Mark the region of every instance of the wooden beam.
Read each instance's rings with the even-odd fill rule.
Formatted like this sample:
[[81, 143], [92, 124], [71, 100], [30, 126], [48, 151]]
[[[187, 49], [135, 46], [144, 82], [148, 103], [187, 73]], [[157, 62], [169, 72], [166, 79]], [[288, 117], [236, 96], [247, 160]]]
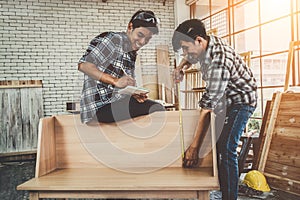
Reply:
[[275, 95], [274, 102], [271, 112], [271, 115], [267, 129], [264, 144], [261, 155], [261, 158], [259, 163], [258, 170], [263, 172], [264, 170], [268, 154], [270, 145], [271, 144], [272, 136], [276, 121], [280, 104], [281, 100], [282, 93], [278, 92], [273, 95]]
[[300, 41], [291, 41], [289, 45], [288, 59], [287, 62], [286, 75], [285, 79], [284, 92], [286, 92], [288, 90], [289, 86], [290, 72], [291, 70], [294, 57], [294, 48], [295, 46], [299, 46], [300, 45]]
[[264, 142], [265, 140], [265, 132], [268, 121], [269, 117], [270, 119], [271, 102], [269, 99], [266, 103], [264, 115], [263, 116], [261, 128], [258, 140], [255, 140], [253, 146], [254, 155], [253, 164], [253, 169], [258, 169], [258, 166], [259, 164], [262, 151]]

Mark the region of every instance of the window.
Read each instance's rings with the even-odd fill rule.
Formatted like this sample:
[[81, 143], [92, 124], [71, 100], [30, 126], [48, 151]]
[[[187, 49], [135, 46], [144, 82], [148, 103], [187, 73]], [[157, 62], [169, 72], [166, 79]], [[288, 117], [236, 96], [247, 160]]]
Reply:
[[258, 24], [259, 22], [259, 17], [258, 0], [254, 0], [256, 1], [249, 1], [243, 2], [234, 6], [233, 7], [233, 13], [234, 19], [233, 17], [234, 26], [234, 30], [237, 31], [238, 31], [252, 27]]
[[262, 49], [262, 55], [288, 50], [289, 48], [289, 43], [291, 40], [291, 21], [290, 17], [285, 17], [285, 18], [274, 21], [270, 23], [265, 24], [261, 26]]
[[261, 21], [262, 23], [279, 18], [290, 14], [291, 11], [290, 0], [260, 0], [260, 4], [261, 10], [260, 14], [261, 16]]

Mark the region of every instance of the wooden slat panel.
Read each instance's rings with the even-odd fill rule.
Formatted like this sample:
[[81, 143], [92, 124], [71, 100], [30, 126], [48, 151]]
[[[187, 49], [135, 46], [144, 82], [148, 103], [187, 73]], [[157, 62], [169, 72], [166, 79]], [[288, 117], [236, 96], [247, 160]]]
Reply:
[[300, 158], [299, 154], [300, 150], [299, 142], [300, 144], [299, 123], [299, 107], [300, 93], [283, 93], [279, 106], [278, 116], [273, 122], [275, 126], [272, 133], [273, 135], [269, 148], [268, 156], [266, 161], [265, 174], [268, 178], [268, 181], [271, 187], [283, 190], [287, 192], [299, 194], [300, 177], [299, 173], [300, 169]]
[[[8, 82], [6, 87], [0, 87], [0, 102], [1, 106], [0, 123], [0, 143], [1, 141], [0, 153], [6, 153], [27, 151], [36, 150], [37, 146], [38, 124], [39, 118], [43, 116], [43, 109], [42, 88], [40, 87], [33, 88], [33, 87], [19, 87], [8, 88], [9, 83], [13, 84], [13, 82]], [[18, 84], [24, 84], [19, 82], [18, 82]]]

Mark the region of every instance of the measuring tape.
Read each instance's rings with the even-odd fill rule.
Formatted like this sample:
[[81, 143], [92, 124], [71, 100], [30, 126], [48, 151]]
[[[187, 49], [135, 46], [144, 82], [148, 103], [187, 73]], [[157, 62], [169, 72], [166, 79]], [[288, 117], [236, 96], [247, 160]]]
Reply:
[[[183, 126], [182, 113], [180, 97], [180, 82], [178, 82], [177, 84], [176, 82], [177, 92], [178, 105], [179, 115], [179, 120], [180, 134], [181, 150], [181, 154], [182, 158], [184, 158], [185, 148], [184, 143]], [[174, 68], [176, 71], [176, 59], [174, 59]]]

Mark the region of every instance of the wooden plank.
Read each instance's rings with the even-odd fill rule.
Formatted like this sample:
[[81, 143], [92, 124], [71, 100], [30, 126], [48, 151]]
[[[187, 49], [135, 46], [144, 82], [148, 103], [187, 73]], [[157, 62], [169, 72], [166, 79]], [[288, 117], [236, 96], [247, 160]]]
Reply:
[[30, 148], [32, 149], [36, 149], [37, 148], [38, 134], [38, 128], [40, 117], [41, 119], [44, 115], [43, 107], [43, 103], [42, 88], [36, 88], [32, 89], [32, 87], [29, 91], [29, 96], [27, 97], [29, 102], [28, 101], [29, 109], [29, 120], [30, 122], [29, 127], [30, 125], [29, 131], [30, 129], [29, 136], [30, 134], [29, 140], [32, 142], [27, 141], [28, 144], [30, 144]]
[[300, 182], [298, 181], [293, 180], [274, 175], [268, 173], [264, 173], [265, 177], [266, 176], [268, 184], [273, 188], [276, 189], [288, 192], [293, 194], [300, 195]]
[[[30, 96], [30, 92], [29, 88], [23, 88], [20, 92], [22, 102], [21, 107], [21, 113], [22, 121], [21, 119], [22, 125], [22, 144], [21, 148], [23, 152], [25, 150], [29, 150], [33, 149], [31, 147], [33, 141], [31, 140], [30, 127], [30, 122], [31, 124], [30, 117], [30, 110], [29, 103], [31, 99]], [[38, 142], [36, 141], [35, 141], [36, 143]], [[36, 145], [35, 146], [36, 148]]]
[[253, 165], [252, 169], [258, 169], [258, 167], [260, 160], [263, 147], [263, 146], [265, 139], [265, 132], [267, 124], [268, 119], [270, 119], [271, 112], [270, 114], [271, 106], [271, 102], [270, 100], [266, 102], [266, 104], [265, 111], [263, 116], [262, 123], [260, 131], [259, 138], [253, 140], [253, 148], [254, 154]]
[[[216, 137], [216, 122], [215, 118], [217, 117], [215, 115], [212, 111], [210, 114], [211, 121], [210, 119], [211, 126], [210, 124], [211, 132], [211, 136], [212, 140], [211, 141], [211, 145], [213, 145], [213, 146], [217, 144]], [[217, 163], [217, 153], [216, 148], [213, 148], [212, 151], [212, 161], [213, 163]], [[213, 176], [218, 176], [218, 170], [217, 165], [213, 165]]]
[[294, 139], [283, 137], [285, 136], [274, 136], [271, 143], [269, 153], [267, 160], [267, 164], [268, 166], [268, 162], [274, 162], [279, 163], [285, 166], [293, 168], [297, 167], [299, 171], [300, 169], [300, 163], [299, 154], [300, 150], [299, 141]]
[[258, 170], [260, 171], [264, 171], [264, 169], [271, 141], [273, 132], [275, 126], [276, 120], [277, 117], [282, 94], [278, 92], [273, 96], [275, 96], [274, 103], [271, 110], [269, 123], [266, 130], [265, 139], [261, 155], [261, 159], [259, 163]]
[[156, 46], [156, 50], [157, 60], [156, 58], [157, 64], [158, 75], [159, 95], [159, 99], [164, 101], [168, 103], [173, 103], [173, 96], [172, 88], [174, 88], [174, 84], [171, 78], [169, 51], [169, 49], [168, 45], [158, 45]]
[[210, 199], [209, 195], [209, 191], [198, 191], [198, 198], [197, 196], [198, 200], [209, 200]]
[[39, 192], [40, 194], [40, 198], [78, 198], [83, 199], [81, 198], [112, 199], [145, 199], [152, 198], [159, 199], [180, 198], [184, 199], [191, 198], [197, 198], [197, 191], [190, 190], [182, 191], [173, 190], [171, 191], [85, 191], [87, 192], [81, 191], [55, 191], [57, 192], [45, 191]]
[[3, 89], [4, 90], [0, 90], [1, 94], [0, 99], [0, 136], [0, 152], [3, 153], [7, 152], [7, 137], [9, 130], [9, 117], [8, 113], [9, 113], [8, 109], [8, 105], [7, 107], [9, 101], [8, 99], [8, 95], [7, 91]]
[[53, 117], [48, 117], [40, 120], [39, 126], [38, 141], [37, 159], [36, 164], [35, 177], [39, 177], [49, 173], [57, 168], [56, 163], [56, 149], [54, 128], [55, 118]]
[[58, 169], [47, 175], [32, 179], [18, 186], [18, 190], [36, 190], [59, 191], [64, 191], [68, 190], [75, 191], [165, 191], [176, 190], [180, 191], [191, 190], [209, 190], [218, 189], [219, 186], [217, 177], [211, 176], [211, 168], [207, 168], [187, 169], [179, 167], [175, 168], [170, 168], [166, 167], [152, 172], [136, 174], [128, 173], [108, 168], [99, 169], [95, 168], [82, 168]]
[[268, 160], [267, 164], [266, 162], [265, 171], [263, 172], [275, 175], [293, 180], [300, 180], [300, 172], [299, 174], [300, 168], [295, 166], [296, 165], [287, 165], [282, 163], [282, 161], [274, 161]]
[[37, 192], [30, 192], [29, 195], [29, 199], [32, 200], [39, 200], [40, 198], [39, 197], [39, 193]]
[[4, 81], [0, 81], [0, 89], [2, 88], [6, 89], [4, 88], [19, 88], [36, 87], [42, 87], [42, 80], [8, 80]]
[[299, 155], [300, 149], [299, 141], [300, 143], [299, 139], [297, 139], [289, 137], [277, 135], [274, 135], [270, 147], [270, 151], [279, 152], [284, 153], [285, 156], [289, 156], [293, 155], [296, 159]]
[[[277, 162], [282, 164], [285, 165], [299, 168], [300, 164], [299, 155], [298, 156], [297, 152], [289, 153], [291, 155], [286, 155], [286, 153], [284, 152], [274, 151], [270, 151], [268, 157], [268, 162]], [[295, 155], [292, 155], [293, 154]]]
[[285, 103], [295, 103], [295, 101], [298, 101], [300, 99], [299, 92], [287, 92], [285, 93], [284, 94], [284, 98], [283, 96], [284, 102]]
[[299, 46], [300, 45], [300, 41], [291, 41], [289, 45], [289, 49], [287, 62], [286, 73], [284, 89], [284, 93], [285, 92], [288, 90], [289, 86], [290, 72], [291, 70], [294, 57], [294, 48], [295, 46]]
[[287, 137], [297, 139], [299, 140], [300, 138], [299, 132], [299, 128], [295, 127], [283, 126], [279, 125], [275, 127], [273, 134], [275, 135]]
[[277, 125], [275, 126], [289, 127], [299, 129], [300, 127], [300, 110], [299, 113], [294, 113], [298, 111], [291, 112], [293, 111], [290, 111], [290, 114], [284, 114], [279, 111], [280, 113], [280, 114], [277, 119]]
[[0, 163], [5, 162], [14, 162], [23, 161], [32, 160], [36, 160], [36, 150], [34, 151], [26, 151], [18, 152], [4, 153], [0, 153]]
[[21, 110], [21, 98], [19, 89], [16, 89], [12, 90], [8, 89], [7, 91], [8, 95], [8, 101], [6, 106], [8, 107], [8, 111], [7, 115], [9, 116], [8, 120], [9, 124], [9, 129], [7, 133], [7, 152], [14, 152], [19, 151], [21, 146], [22, 146], [22, 120], [21, 115], [22, 117]]

